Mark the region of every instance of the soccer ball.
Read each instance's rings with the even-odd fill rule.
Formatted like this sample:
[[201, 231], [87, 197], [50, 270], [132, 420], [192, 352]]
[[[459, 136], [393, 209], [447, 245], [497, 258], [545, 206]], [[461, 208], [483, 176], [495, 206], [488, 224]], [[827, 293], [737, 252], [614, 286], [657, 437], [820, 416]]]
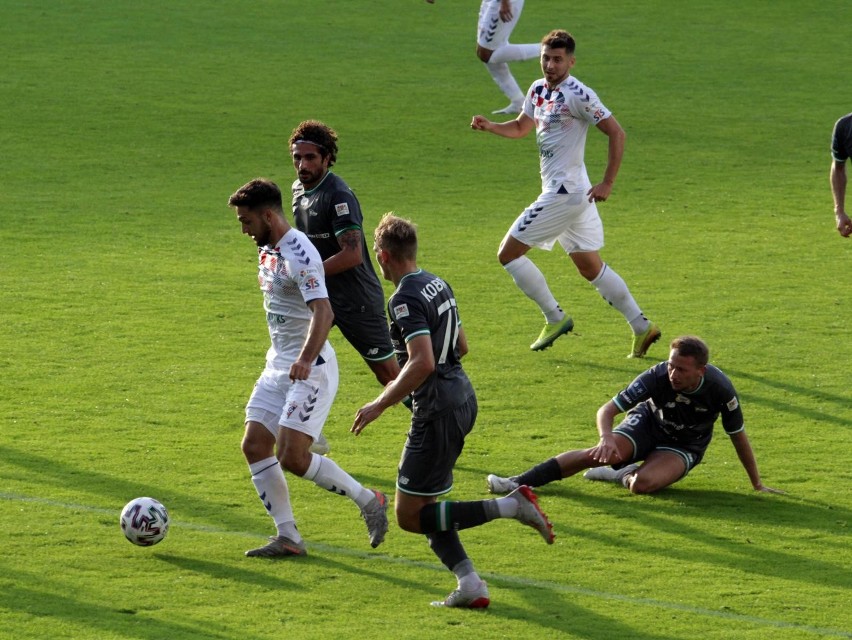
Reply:
[[140, 497], [131, 501], [123, 508], [120, 518], [120, 526], [125, 536], [131, 543], [141, 546], [151, 546], [157, 544], [166, 536], [169, 526], [169, 515], [163, 504], [151, 497]]

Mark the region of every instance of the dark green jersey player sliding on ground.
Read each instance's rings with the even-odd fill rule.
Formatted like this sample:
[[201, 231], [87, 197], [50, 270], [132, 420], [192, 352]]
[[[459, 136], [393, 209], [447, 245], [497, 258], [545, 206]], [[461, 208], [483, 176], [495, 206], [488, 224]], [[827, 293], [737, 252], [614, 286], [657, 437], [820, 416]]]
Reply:
[[[372, 265], [363, 232], [363, 215], [357, 198], [344, 180], [330, 171], [337, 158], [337, 132], [320, 121], [308, 120], [299, 124], [290, 135], [289, 148], [298, 179], [292, 185], [292, 208], [296, 228], [306, 234], [317, 249], [322, 259], [330, 302], [335, 316], [335, 323], [345, 338], [358, 351], [383, 387], [400, 373], [389, 336], [385, 314], [383, 288]], [[322, 438], [311, 449], [318, 453], [328, 453], [328, 442]]]
[[552, 526], [539, 508], [534, 494], [527, 486], [520, 486], [504, 498], [466, 502], [436, 500], [452, 489], [454, 465], [463, 448], [466, 435], [472, 430], [477, 414], [477, 402], [474, 390], [459, 361], [468, 349], [452, 288], [443, 280], [418, 268], [416, 263], [417, 241], [416, 230], [413, 223], [386, 213], [375, 231], [374, 251], [383, 276], [397, 286], [388, 303], [392, 337], [401, 368], [399, 376], [374, 400], [358, 410], [351, 431], [357, 435], [388, 408], [411, 394], [413, 401], [411, 424], [398, 471], [395, 507], [398, 525], [404, 530], [425, 535], [434, 553], [458, 578], [458, 587], [444, 600], [431, 603], [436, 606], [483, 608], [490, 604], [488, 587], [475, 571], [459, 539], [458, 530], [481, 525], [497, 518], [513, 518], [538, 530], [548, 544], [553, 542]]
[[[511, 491], [520, 484], [536, 487], [570, 476], [588, 468], [586, 479], [620, 482], [633, 493], [652, 493], [671, 485], [686, 476], [701, 460], [710, 442], [715, 421], [721, 416], [723, 428], [730, 438], [755, 490], [770, 493], [784, 493], [762, 484], [751, 446], [744, 429], [742, 412], [736, 392], [731, 382], [723, 372], [708, 363], [709, 351], [704, 342], [691, 335], [672, 340], [669, 359], [646, 371], [597, 411], [598, 444], [591, 448], [564, 452], [518, 475], [506, 478], [490, 474], [486, 480], [492, 494]], [[614, 416], [627, 411], [627, 416], [617, 428], [613, 429]]]

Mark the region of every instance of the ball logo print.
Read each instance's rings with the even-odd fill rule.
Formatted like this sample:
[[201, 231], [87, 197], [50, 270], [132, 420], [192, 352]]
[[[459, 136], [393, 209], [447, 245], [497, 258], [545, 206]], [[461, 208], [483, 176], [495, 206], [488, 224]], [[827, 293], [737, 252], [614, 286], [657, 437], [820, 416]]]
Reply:
[[151, 497], [141, 497], [130, 501], [123, 509], [120, 518], [120, 526], [126, 538], [132, 543], [139, 546], [151, 546], [157, 544], [166, 536], [169, 526], [169, 515], [163, 504]]

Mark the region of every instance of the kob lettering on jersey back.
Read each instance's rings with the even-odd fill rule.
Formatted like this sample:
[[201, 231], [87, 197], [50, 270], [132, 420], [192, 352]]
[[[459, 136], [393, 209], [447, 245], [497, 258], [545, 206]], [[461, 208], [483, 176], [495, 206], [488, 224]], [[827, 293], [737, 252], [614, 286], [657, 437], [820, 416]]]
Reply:
[[420, 290], [421, 295], [428, 301], [432, 301], [440, 292], [444, 291], [445, 287], [444, 283], [440, 278], [435, 278]]

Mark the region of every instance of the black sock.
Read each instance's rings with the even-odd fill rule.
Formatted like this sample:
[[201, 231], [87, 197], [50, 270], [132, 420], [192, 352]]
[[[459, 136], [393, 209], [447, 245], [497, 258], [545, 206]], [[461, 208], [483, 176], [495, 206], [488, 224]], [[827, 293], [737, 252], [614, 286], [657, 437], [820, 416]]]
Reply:
[[451, 501], [440, 501], [423, 506], [419, 514], [421, 532], [428, 535], [435, 532], [453, 530], [459, 530], [478, 526], [493, 519], [486, 511], [484, 501], [455, 502]]
[[562, 471], [556, 458], [552, 458], [512, 478], [522, 485], [527, 485], [533, 487], [538, 487], [562, 479]]
[[434, 553], [447, 568], [452, 571], [459, 564], [469, 559], [460, 541], [457, 531], [438, 531], [426, 535], [429, 544]]

